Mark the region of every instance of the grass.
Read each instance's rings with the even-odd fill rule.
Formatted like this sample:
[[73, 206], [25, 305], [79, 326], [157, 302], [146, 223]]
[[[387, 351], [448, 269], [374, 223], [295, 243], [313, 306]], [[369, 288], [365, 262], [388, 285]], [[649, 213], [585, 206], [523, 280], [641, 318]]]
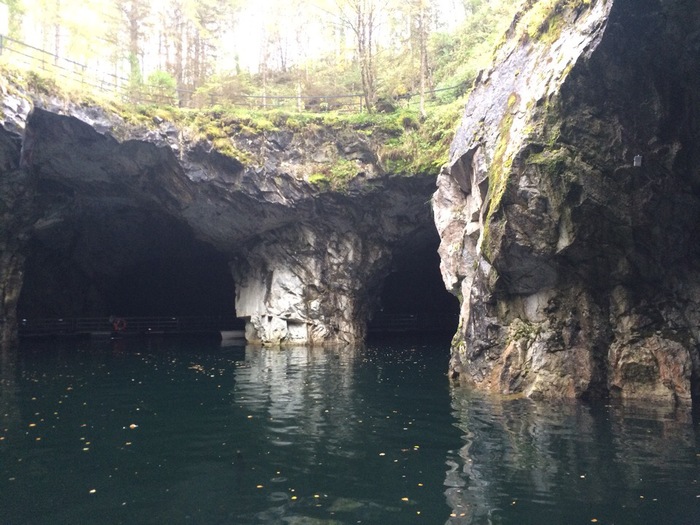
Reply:
[[396, 124], [400, 126], [401, 132], [393, 138], [387, 141], [380, 149], [380, 157], [382, 161], [382, 167], [385, 171], [405, 175], [409, 175], [419, 173], [438, 174], [440, 169], [448, 160], [450, 145], [452, 141], [463, 110], [463, 99], [447, 105], [431, 109], [425, 119], [421, 119], [417, 114], [413, 115], [406, 113], [395, 116]]
[[[444, 105], [429, 108], [427, 117], [421, 118], [418, 109], [400, 109], [392, 113], [345, 113], [330, 111], [316, 113], [277, 109], [259, 110], [220, 105], [199, 109], [194, 109], [152, 104], [134, 104], [84, 90], [63, 88], [49, 75], [23, 71], [0, 65], [3, 90], [34, 98], [56, 98], [78, 105], [99, 107], [118, 117], [125, 125], [114, 131], [115, 136], [125, 138], [132, 133], [129, 128], [138, 127], [153, 129], [166, 120], [182, 130], [193, 141], [208, 141], [217, 152], [246, 164], [257, 162], [254, 153], [241, 146], [240, 137], [254, 137], [283, 130], [308, 136], [323, 134], [327, 141], [335, 135], [338, 142], [363, 138], [378, 152], [380, 171], [408, 176], [416, 174], [437, 174], [443, 164], [447, 162], [450, 145], [463, 108], [463, 99]], [[342, 190], [359, 171], [358, 163], [339, 156], [317, 169], [306, 179], [320, 188]]]

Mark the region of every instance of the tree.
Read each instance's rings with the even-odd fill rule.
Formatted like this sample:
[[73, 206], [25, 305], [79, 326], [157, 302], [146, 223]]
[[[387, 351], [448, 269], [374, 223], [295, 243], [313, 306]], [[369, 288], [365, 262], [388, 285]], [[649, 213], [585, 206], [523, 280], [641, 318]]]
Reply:
[[7, 26], [8, 32], [6, 36], [9, 36], [13, 38], [18, 38], [21, 25], [21, 19], [24, 12], [21, 0], [5, 0], [5, 4], [7, 5]]
[[432, 14], [428, 0], [411, 0], [409, 4], [414, 22], [415, 32], [415, 37], [417, 41], [419, 53], [419, 73], [420, 101], [419, 103], [421, 116], [426, 117], [425, 106], [425, 94], [428, 81], [428, 40], [430, 35], [430, 31]]
[[386, 0], [337, 0], [338, 15], [340, 22], [352, 32], [355, 38], [357, 57], [360, 69], [363, 94], [367, 110], [372, 111], [376, 98], [375, 42], [374, 41], [383, 11], [387, 4]]
[[[148, 0], [114, 0], [118, 12], [121, 16], [121, 25], [119, 33], [126, 34], [127, 45], [126, 50], [130, 68], [130, 75], [129, 79], [132, 87], [136, 87], [142, 84], [142, 76], [140, 59], [142, 55], [142, 50], [141, 43], [144, 37], [147, 24], [148, 17], [150, 13], [150, 6]], [[121, 38], [117, 37], [117, 42], [121, 42]]]
[[158, 39], [158, 46], [161, 62], [165, 61], [165, 67], [175, 78], [181, 98], [186, 101], [192, 93], [216, 72], [216, 61], [221, 32], [232, 24], [239, 4], [238, 0], [170, 0], [169, 9], [159, 12], [161, 30]]

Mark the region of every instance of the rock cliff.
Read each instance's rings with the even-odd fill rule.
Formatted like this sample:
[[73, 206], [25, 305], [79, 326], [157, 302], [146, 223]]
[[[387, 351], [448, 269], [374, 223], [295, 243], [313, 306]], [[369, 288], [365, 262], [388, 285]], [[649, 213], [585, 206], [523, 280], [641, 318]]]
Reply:
[[[365, 126], [269, 126], [263, 132], [214, 118], [214, 140], [158, 117], [148, 126], [132, 124], [98, 107], [24, 93], [7, 82], [2, 87], [4, 117], [0, 131], [0, 192], [3, 216], [0, 243], [3, 334], [6, 339], [15, 335], [17, 306], [26, 272], [33, 272], [42, 289], [34, 290], [33, 306], [46, 295], [62, 315], [108, 314], [109, 296], [119, 292], [121, 274], [155, 256], [165, 259], [184, 258], [199, 252], [212, 255], [200, 272], [214, 271], [215, 259], [227, 261], [236, 286], [236, 314], [245, 320], [247, 341], [264, 344], [316, 344], [356, 342], [364, 338], [367, 320], [396, 258], [436, 238], [429, 202], [437, 174], [395, 175], [385, 172], [378, 157], [390, 131]], [[342, 181], [334, 181], [327, 175], [336, 165], [342, 168]]]
[[700, 394], [700, 255], [696, 238], [700, 224], [700, 4], [693, 0], [591, 0], [527, 2], [496, 54], [492, 68], [481, 73], [470, 96], [445, 169], [439, 177], [434, 203], [444, 281], [462, 303], [460, 328], [453, 341], [452, 372], [462, 380], [498, 393], [543, 397], [613, 397], [658, 400], [686, 407]]

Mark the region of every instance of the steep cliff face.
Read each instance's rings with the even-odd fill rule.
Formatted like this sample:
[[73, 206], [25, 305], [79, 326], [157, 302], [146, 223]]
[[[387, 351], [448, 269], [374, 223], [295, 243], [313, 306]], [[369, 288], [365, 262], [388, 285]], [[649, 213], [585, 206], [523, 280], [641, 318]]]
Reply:
[[[236, 288], [236, 313], [247, 322], [246, 334], [250, 342], [266, 344], [316, 344], [353, 342], [364, 338], [367, 320], [394, 259], [404, 250], [433, 240], [434, 232], [429, 203], [436, 175], [396, 176], [384, 172], [377, 157], [384, 137], [365, 128], [331, 129], [320, 125], [253, 132], [230, 127], [217, 140], [228, 149], [212, 148], [212, 142], [158, 118], [151, 128], [130, 125], [99, 108], [41, 99], [31, 104], [5, 84], [3, 95], [3, 125], [0, 129], [0, 194], [2, 198], [2, 314], [5, 335], [15, 334], [17, 305], [26, 271], [32, 273], [35, 285], [25, 289], [26, 308], [37, 308], [43, 293], [61, 315], [108, 314], [125, 285], [122, 279], [133, 268], [148, 266], [158, 268], [159, 261], [185, 258], [206, 274], [227, 260]], [[341, 165], [344, 178], [341, 184], [329, 183], [323, 171]]]
[[469, 98], [447, 169], [440, 175], [433, 205], [441, 241], [442, 273], [447, 286], [462, 299], [461, 324], [453, 343], [452, 372], [464, 380], [496, 392], [534, 397], [611, 395], [626, 398], [662, 400], [687, 407], [700, 392], [699, 326], [700, 262], [696, 238], [700, 223], [699, 161], [700, 85], [700, 4], [692, 0], [673, 2], [654, 0], [592, 0], [588, 2], [531, 2], [514, 24], [491, 69], [482, 74]]

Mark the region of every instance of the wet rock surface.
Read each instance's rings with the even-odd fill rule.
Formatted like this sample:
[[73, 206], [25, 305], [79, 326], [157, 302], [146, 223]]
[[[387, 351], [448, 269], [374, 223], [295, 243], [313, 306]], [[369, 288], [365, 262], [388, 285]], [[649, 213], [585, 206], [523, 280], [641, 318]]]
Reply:
[[482, 73], [469, 99], [448, 166], [440, 176], [433, 204], [441, 243], [442, 273], [447, 286], [462, 299], [461, 326], [453, 342], [452, 374], [494, 392], [539, 397], [612, 397], [658, 400], [686, 408], [700, 393], [698, 285], [700, 272], [696, 237], [700, 224], [698, 123], [700, 119], [700, 6], [695, 2], [598, 0], [573, 8], [561, 3], [535, 36], [523, 29], [529, 17], [525, 10], [490, 70]]

